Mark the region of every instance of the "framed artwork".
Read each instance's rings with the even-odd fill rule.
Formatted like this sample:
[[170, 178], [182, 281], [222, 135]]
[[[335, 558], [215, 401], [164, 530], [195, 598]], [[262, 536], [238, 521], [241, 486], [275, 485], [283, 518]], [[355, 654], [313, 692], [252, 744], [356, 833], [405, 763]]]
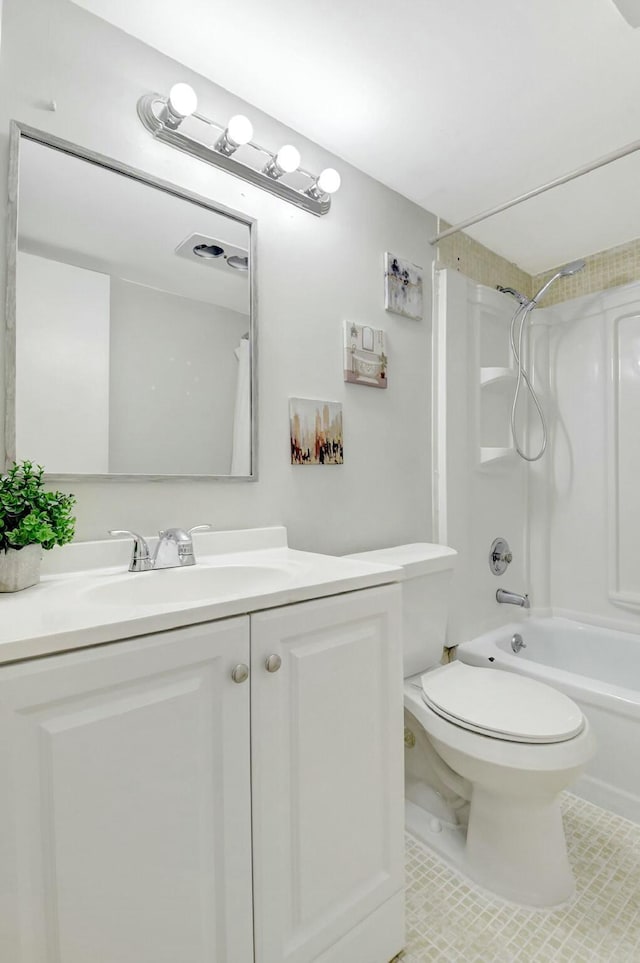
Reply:
[[423, 268], [387, 252], [385, 256], [385, 310], [416, 320], [421, 320], [423, 316]]
[[342, 464], [344, 459], [343, 440], [342, 404], [337, 402], [292, 398], [289, 401], [291, 465], [335, 465]]
[[366, 325], [361, 325], [344, 321], [344, 378], [346, 382], [380, 388], [387, 388], [387, 371], [388, 361], [385, 349], [385, 332], [381, 329], [376, 329]]

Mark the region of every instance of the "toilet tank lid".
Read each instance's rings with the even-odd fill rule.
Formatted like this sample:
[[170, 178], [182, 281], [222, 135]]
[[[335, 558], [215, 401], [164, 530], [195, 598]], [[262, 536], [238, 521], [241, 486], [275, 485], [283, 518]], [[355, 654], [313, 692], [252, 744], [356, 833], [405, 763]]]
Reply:
[[451, 569], [455, 566], [456, 551], [450, 547], [438, 544], [421, 542], [406, 544], [354, 554], [347, 557], [378, 563], [396, 565], [403, 568], [405, 579]]

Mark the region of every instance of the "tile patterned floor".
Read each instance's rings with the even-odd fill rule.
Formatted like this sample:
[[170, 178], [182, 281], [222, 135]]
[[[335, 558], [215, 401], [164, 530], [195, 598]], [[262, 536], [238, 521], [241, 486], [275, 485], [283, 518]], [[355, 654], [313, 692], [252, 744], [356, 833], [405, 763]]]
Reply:
[[514, 906], [476, 890], [413, 837], [407, 836], [407, 948], [398, 958], [399, 963], [640, 963], [640, 826], [566, 793], [563, 806], [570, 857], [577, 881], [577, 894], [569, 905], [554, 911], [531, 910]]

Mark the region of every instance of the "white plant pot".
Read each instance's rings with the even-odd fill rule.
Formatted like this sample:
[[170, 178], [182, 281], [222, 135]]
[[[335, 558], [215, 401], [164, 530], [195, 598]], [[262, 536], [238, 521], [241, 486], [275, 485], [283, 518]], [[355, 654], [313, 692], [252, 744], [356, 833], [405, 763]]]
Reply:
[[31, 544], [19, 550], [9, 548], [6, 552], [0, 550], [0, 593], [8, 593], [22, 590], [37, 583], [40, 579], [40, 574], [42, 555], [42, 547], [38, 544]]

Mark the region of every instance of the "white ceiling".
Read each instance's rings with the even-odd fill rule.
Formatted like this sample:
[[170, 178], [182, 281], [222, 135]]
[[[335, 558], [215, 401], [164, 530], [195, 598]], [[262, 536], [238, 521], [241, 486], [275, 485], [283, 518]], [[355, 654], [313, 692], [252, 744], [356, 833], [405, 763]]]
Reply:
[[[73, 0], [81, 6], [111, 22], [248, 101], [433, 212], [453, 223], [507, 200], [640, 138], [640, 29], [631, 29], [611, 0], [369, 0], [244, 0], [240, 6], [213, 0]], [[532, 273], [640, 236], [640, 158], [632, 158], [552, 192], [469, 230], [470, 234]]]

